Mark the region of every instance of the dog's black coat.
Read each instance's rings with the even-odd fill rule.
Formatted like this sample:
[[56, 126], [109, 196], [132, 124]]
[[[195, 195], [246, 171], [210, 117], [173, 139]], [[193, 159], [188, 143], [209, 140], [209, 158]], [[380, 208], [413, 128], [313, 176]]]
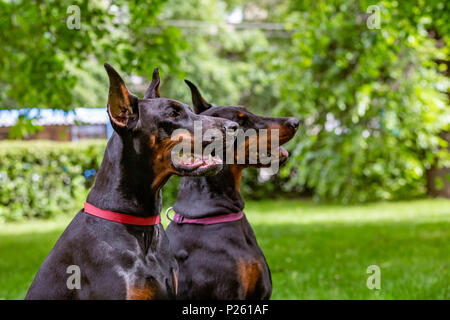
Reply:
[[[86, 214], [82, 209], [67, 227], [42, 265], [28, 291], [25, 299], [171, 299], [176, 297], [178, 267], [164, 230], [160, 224], [153, 226], [135, 226], [110, 221]], [[110, 90], [108, 102], [108, 110], [115, 132], [107, 144], [105, 154], [94, 185], [88, 195], [87, 202], [102, 209], [140, 217], [157, 216], [161, 209], [161, 194], [160, 190], [171, 174], [203, 174], [207, 171], [191, 172], [185, 171], [181, 168], [175, 169], [169, 155], [174, 144], [170, 139], [171, 133], [180, 127], [193, 133], [193, 121], [202, 120], [204, 129], [209, 127], [223, 130], [238, 125], [229, 121], [196, 115], [185, 105], [180, 102], [158, 97], [159, 76], [156, 69], [149, 89], [143, 99], [139, 99], [128, 92], [122, 80], [112, 67], [105, 64], [110, 80]], [[72, 265], [78, 266], [81, 274], [81, 289], [68, 289], [67, 282], [69, 275], [66, 269]]]
[[[183, 299], [269, 299], [272, 291], [272, 284], [270, 271], [263, 253], [259, 246], [250, 225], [245, 216], [240, 220], [231, 222], [208, 225], [170, 223], [166, 231], [178, 262], [180, 271], [178, 298]], [[245, 205], [239, 190], [240, 174], [244, 166], [234, 165], [225, 165], [223, 170], [215, 176], [197, 177], [185, 177], [181, 179], [177, 200], [173, 207], [174, 211], [188, 218], [202, 218], [242, 211]], [[263, 129], [276, 126], [280, 131], [280, 144], [284, 143], [294, 136], [299, 124], [299, 120], [292, 118], [274, 118], [257, 116], [240, 107], [235, 106], [217, 107], [207, 103], [193, 84], [187, 81], [191, 89], [194, 107], [197, 113], [229, 119], [239, 123], [241, 129]]]
[[[267, 299], [271, 296], [272, 286], [270, 272], [263, 253], [258, 244], [252, 228], [245, 217], [237, 221], [210, 225], [182, 224], [171, 222], [166, 230], [179, 265], [180, 270], [178, 298], [183, 299]], [[234, 212], [238, 212], [244, 209], [244, 203], [239, 193], [235, 188], [235, 182], [228, 166], [225, 166], [224, 170], [216, 176], [206, 177], [202, 179], [182, 179], [177, 200], [174, 206], [175, 211], [189, 218], [194, 218], [219, 215]], [[245, 272], [255, 274], [249, 277], [247, 281], [240, 275]]]

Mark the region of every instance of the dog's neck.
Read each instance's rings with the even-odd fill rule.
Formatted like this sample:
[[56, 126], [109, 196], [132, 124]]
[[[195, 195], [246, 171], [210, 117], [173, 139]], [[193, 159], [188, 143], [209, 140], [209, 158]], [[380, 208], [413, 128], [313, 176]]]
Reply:
[[152, 189], [151, 187], [155, 177], [155, 173], [151, 169], [149, 162], [151, 158], [151, 150], [136, 150], [132, 141], [126, 141], [115, 132], [108, 142], [103, 160], [98, 172], [95, 182], [87, 197], [87, 202], [101, 209], [124, 213], [131, 215], [142, 217], [154, 216], [159, 214], [161, 209], [162, 204], [160, 187]]
[[196, 218], [207, 217], [239, 212], [244, 209], [244, 203], [239, 189], [241, 169], [235, 166], [225, 165], [222, 171], [214, 176], [190, 177], [182, 177], [180, 184], [176, 202], [173, 207], [174, 211], [188, 218]]

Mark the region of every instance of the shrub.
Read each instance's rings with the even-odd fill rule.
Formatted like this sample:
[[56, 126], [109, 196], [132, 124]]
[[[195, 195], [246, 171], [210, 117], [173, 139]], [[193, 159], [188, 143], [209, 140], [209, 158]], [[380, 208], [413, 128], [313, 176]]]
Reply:
[[37, 218], [46, 218], [58, 214], [78, 211], [82, 208], [86, 195], [94, 180], [95, 174], [103, 157], [106, 141], [87, 141], [71, 143], [63, 142], [33, 141], [24, 141], [20, 142], [0, 142], [0, 220], [9, 221]]
[[[22, 141], [0, 142], [0, 221], [14, 221], [32, 219], [46, 218], [65, 213], [73, 214], [82, 208], [88, 192], [94, 182], [95, 176], [103, 158], [106, 142], [102, 140], [93, 140], [78, 142]], [[288, 178], [281, 178], [278, 174], [265, 182], [258, 181], [257, 169], [245, 169], [241, 185], [241, 190], [246, 200], [297, 195], [296, 190], [287, 185]], [[172, 206], [176, 199], [180, 178], [174, 175], [163, 188], [163, 205]]]

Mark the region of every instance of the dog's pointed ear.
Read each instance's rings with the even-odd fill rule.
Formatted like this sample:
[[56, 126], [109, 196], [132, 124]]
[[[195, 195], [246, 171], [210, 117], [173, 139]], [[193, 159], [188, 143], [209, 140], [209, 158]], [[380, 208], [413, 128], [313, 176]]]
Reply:
[[205, 100], [201, 95], [198, 89], [193, 83], [186, 79], [184, 80], [189, 87], [191, 91], [192, 101], [195, 113], [199, 114], [208, 109], [212, 107], [212, 105], [205, 101]]
[[144, 96], [144, 99], [148, 99], [159, 98], [160, 96], [159, 92], [160, 78], [158, 68], [155, 68], [153, 72], [152, 79], [152, 80]]
[[110, 85], [109, 89], [108, 102], [108, 112], [112, 123], [120, 127], [126, 127], [130, 119], [137, 117], [137, 106], [138, 98], [129, 92], [125, 85], [124, 81], [113, 67], [106, 63], [105, 62], [104, 66], [107, 72], [109, 79]]

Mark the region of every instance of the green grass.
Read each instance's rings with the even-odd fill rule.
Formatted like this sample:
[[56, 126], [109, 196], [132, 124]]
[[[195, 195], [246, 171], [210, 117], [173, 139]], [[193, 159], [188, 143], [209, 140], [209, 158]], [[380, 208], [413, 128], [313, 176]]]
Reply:
[[[273, 299], [450, 299], [450, 200], [436, 199], [350, 206], [318, 204], [307, 201], [263, 201], [247, 203], [246, 213], [256, 233], [259, 243], [266, 255], [273, 277]], [[36, 271], [71, 218], [62, 216], [55, 220], [5, 224], [0, 227], [0, 299], [22, 299]], [[381, 290], [369, 290], [366, 285], [367, 276], [366, 270], [369, 265], [378, 265], [381, 269]]]

